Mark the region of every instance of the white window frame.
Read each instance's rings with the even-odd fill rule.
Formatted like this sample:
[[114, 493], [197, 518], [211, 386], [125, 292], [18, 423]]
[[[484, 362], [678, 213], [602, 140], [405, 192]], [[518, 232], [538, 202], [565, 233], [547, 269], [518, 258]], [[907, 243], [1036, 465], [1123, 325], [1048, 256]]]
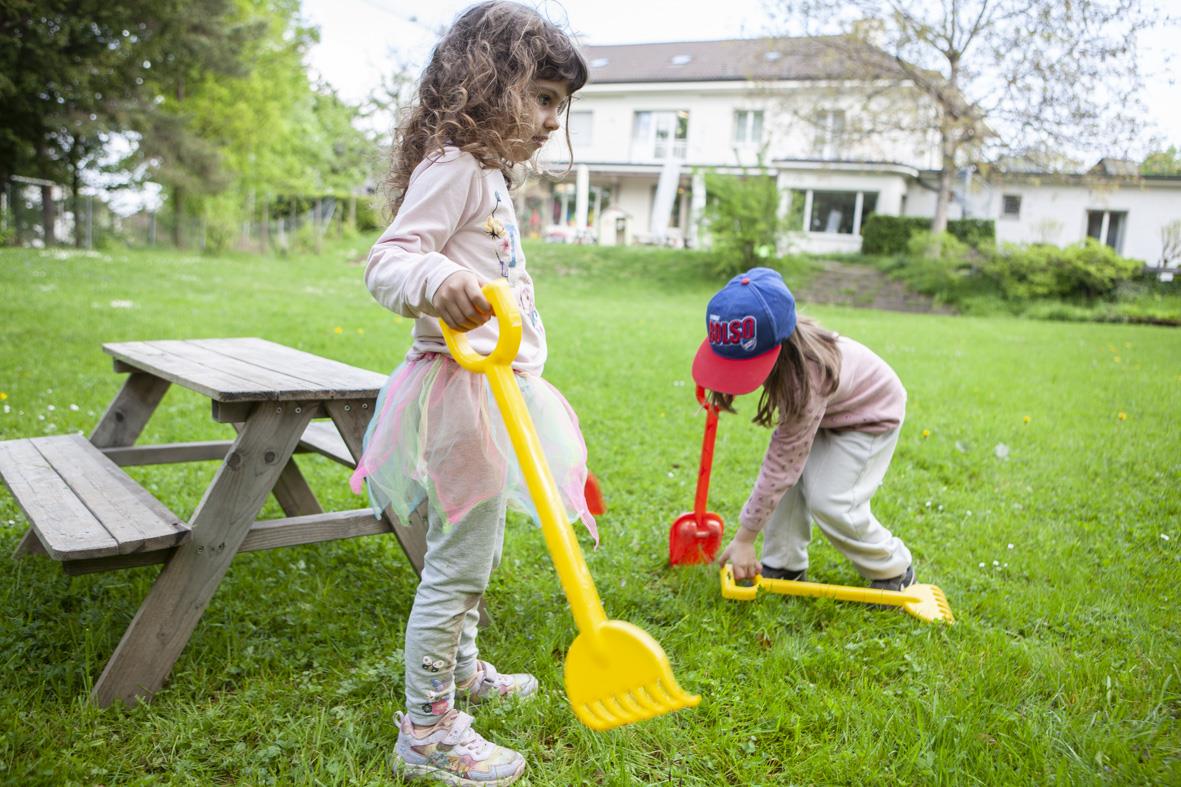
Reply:
[[873, 194], [880, 200], [880, 192], [873, 191], [836, 189], [797, 189], [797, 191], [804, 191], [805, 197], [803, 212], [803, 232], [815, 235], [834, 235], [845, 236], [846, 233], [832, 233], [811, 230], [811, 217], [814, 199], [814, 191], [831, 192], [841, 192], [855, 194], [853, 221], [852, 231], [848, 237], [860, 236], [866, 195]]
[[[1112, 210], [1099, 208], [1101, 209], [1086, 209], [1087, 218], [1084, 237], [1092, 237], [1089, 233], [1090, 214], [1095, 213], [1102, 213], [1100, 235], [1096, 240], [1110, 247], [1118, 254], [1122, 254], [1122, 248], [1126, 237], [1129, 218], [1129, 210]], [[1119, 229], [1119, 236], [1114, 244], [1108, 242], [1108, 236], [1111, 224], [1111, 218], [1112, 214], [1120, 214], [1122, 218]]]
[[756, 147], [762, 144], [765, 125], [765, 117], [764, 110], [758, 109], [740, 109], [734, 111], [734, 125], [732, 137], [734, 145], [742, 147]]
[[[569, 112], [568, 123], [568, 129], [572, 146], [579, 148], [586, 148], [591, 146], [593, 142], [593, 110], [572, 110]], [[575, 122], [576, 117], [581, 118], [585, 118], [585, 129], [584, 133], [576, 133]]]
[[842, 109], [825, 109], [817, 112], [815, 124], [816, 132], [814, 143], [814, 151], [818, 158], [828, 160], [839, 159], [845, 134], [846, 122], [846, 112]]
[[[651, 160], [662, 161], [671, 159], [684, 160], [687, 154], [687, 141], [689, 130], [689, 110], [636, 110], [633, 116], [632, 149], [632, 160]], [[683, 116], [685, 120], [685, 133], [683, 138], [677, 138], [678, 120]], [[640, 127], [642, 116], [647, 118], [646, 128], [641, 132]], [[662, 138], [662, 134], [668, 135]]]

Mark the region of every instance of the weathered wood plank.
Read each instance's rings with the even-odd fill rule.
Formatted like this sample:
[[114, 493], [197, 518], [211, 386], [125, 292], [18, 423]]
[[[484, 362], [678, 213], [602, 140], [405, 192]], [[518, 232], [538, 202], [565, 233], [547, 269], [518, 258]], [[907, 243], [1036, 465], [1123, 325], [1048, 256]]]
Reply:
[[101, 707], [119, 700], [129, 702], [136, 698], [149, 698], [162, 686], [256, 518], [265, 499], [294, 450], [310, 419], [311, 408], [303, 407], [298, 415], [291, 404], [281, 407], [256, 407], [193, 515], [191, 538], [177, 548], [156, 580], [93, 689], [92, 698]]
[[[348, 467], [355, 468], [356, 462], [333, 422], [313, 421], [308, 427], [301, 439], [300, 448], [314, 452], [333, 460]], [[368, 406], [368, 402], [362, 402], [360, 406], [364, 407]]]
[[169, 381], [150, 374], [136, 371], [129, 375], [91, 434], [90, 441], [100, 447], [131, 446], [136, 440], [170, 386]]
[[385, 376], [373, 371], [354, 366], [263, 339], [251, 337], [232, 339], [206, 339], [190, 340], [193, 344], [278, 372], [302, 379], [313, 389], [325, 391], [338, 391], [348, 398], [359, 396], [375, 397], [386, 380]]
[[177, 355], [174, 351], [175, 347], [183, 346], [184, 341], [171, 341], [109, 343], [103, 345], [104, 351], [125, 363], [214, 399], [223, 399], [222, 391], [255, 391], [258, 399], [268, 399], [264, 392], [257, 392], [255, 380], [249, 376], [244, 377], [220, 367], [195, 365], [190, 359]]
[[221, 402], [250, 401], [297, 401], [375, 396], [384, 380], [381, 375], [260, 339], [224, 339], [220, 340], [170, 340], [106, 344], [104, 350], [119, 359]]
[[121, 447], [103, 448], [102, 452], [115, 464], [121, 467], [134, 466], [143, 466], [201, 461], [223, 460], [232, 446], [232, 441], [224, 440]]
[[371, 508], [262, 521], [254, 523], [239, 551], [252, 551], [323, 542], [391, 532], [390, 525], [382, 518], [375, 517]]
[[[261, 520], [254, 523], [238, 551], [243, 552], [264, 550], [388, 533], [391, 529], [386, 519], [374, 517], [371, 508], [357, 510], [269, 520]], [[153, 552], [94, 559], [69, 561], [62, 564], [66, 575], [76, 575], [122, 569], [167, 562], [175, 550], [167, 549]]]
[[0, 474], [49, 555], [58, 560], [119, 554], [119, 544], [36, 447], [32, 438], [0, 442]]
[[30, 526], [25, 532], [21, 540], [13, 552], [12, 558], [19, 558], [30, 555], [47, 555], [48, 553], [36, 534], [35, 530]]
[[121, 471], [96, 448], [78, 434], [59, 437], [38, 438], [33, 441], [36, 448], [117, 543], [117, 552], [121, 554], [158, 549], [175, 545], [188, 532], [188, 527]]

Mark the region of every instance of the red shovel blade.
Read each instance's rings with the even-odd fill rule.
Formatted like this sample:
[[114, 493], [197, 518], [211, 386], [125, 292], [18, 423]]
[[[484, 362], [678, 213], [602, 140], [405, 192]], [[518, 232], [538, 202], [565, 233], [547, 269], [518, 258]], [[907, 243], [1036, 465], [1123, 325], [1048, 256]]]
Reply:
[[679, 516], [672, 524], [669, 535], [669, 563], [675, 565], [709, 563], [713, 561], [720, 547], [724, 530], [723, 520], [715, 513], [705, 512], [700, 523], [695, 512], [688, 512]]
[[598, 480], [589, 470], [584, 489], [585, 498], [589, 512], [594, 516], [600, 516], [606, 513], [606, 506]]

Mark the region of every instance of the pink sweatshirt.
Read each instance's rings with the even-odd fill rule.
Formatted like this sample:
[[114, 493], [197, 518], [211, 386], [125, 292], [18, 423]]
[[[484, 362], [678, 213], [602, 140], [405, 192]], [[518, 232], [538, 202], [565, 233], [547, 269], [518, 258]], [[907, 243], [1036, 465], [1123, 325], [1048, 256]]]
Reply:
[[[544, 327], [535, 305], [533, 282], [526, 270], [515, 211], [501, 171], [482, 169], [473, 156], [449, 145], [439, 154], [425, 158], [412, 173], [399, 213], [370, 252], [365, 272], [365, 283], [377, 301], [400, 316], [415, 318], [414, 341], [406, 358], [413, 358], [429, 352], [448, 353], [431, 300], [445, 278], [462, 269], [471, 270], [483, 283], [502, 277], [508, 280], [523, 318], [523, 334], [519, 353], [513, 365], [516, 370], [541, 375], [547, 355]], [[499, 334], [494, 319], [466, 334], [475, 352], [490, 353]]]
[[[760, 532], [786, 492], [799, 481], [818, 429], [841, 431], [853, 430], [871, 433], [883, 433], [900, 427], [905, 414], [906, 392], [895, 372], [879, 357], [863, 345], [842, 335], [837, 341], [841, 356], [838, 387], [831, 396], [813, 396], [798, 421], [776, 425], [753, 491], [740, 514], [741, 527]], [[819, 388], [817, 366], [811, 365], [811, 371], [814, 389]]]

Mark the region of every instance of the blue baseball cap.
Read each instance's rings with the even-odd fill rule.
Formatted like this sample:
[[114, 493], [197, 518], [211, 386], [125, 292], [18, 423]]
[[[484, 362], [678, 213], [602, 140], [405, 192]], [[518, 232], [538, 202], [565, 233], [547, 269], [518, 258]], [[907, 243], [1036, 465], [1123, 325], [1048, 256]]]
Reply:
[[700, 346], [693, 362], [692, 371], [695, 382], [708, 390], [737, 395], [751, 392], [762, 385], [778, 357], [781, 345], [794, 331], [797, 322], [795, 300], [779, 273], [769, 268], [756, 267], [734, 277], [709, 301], [706, 314], [707, 338]]

